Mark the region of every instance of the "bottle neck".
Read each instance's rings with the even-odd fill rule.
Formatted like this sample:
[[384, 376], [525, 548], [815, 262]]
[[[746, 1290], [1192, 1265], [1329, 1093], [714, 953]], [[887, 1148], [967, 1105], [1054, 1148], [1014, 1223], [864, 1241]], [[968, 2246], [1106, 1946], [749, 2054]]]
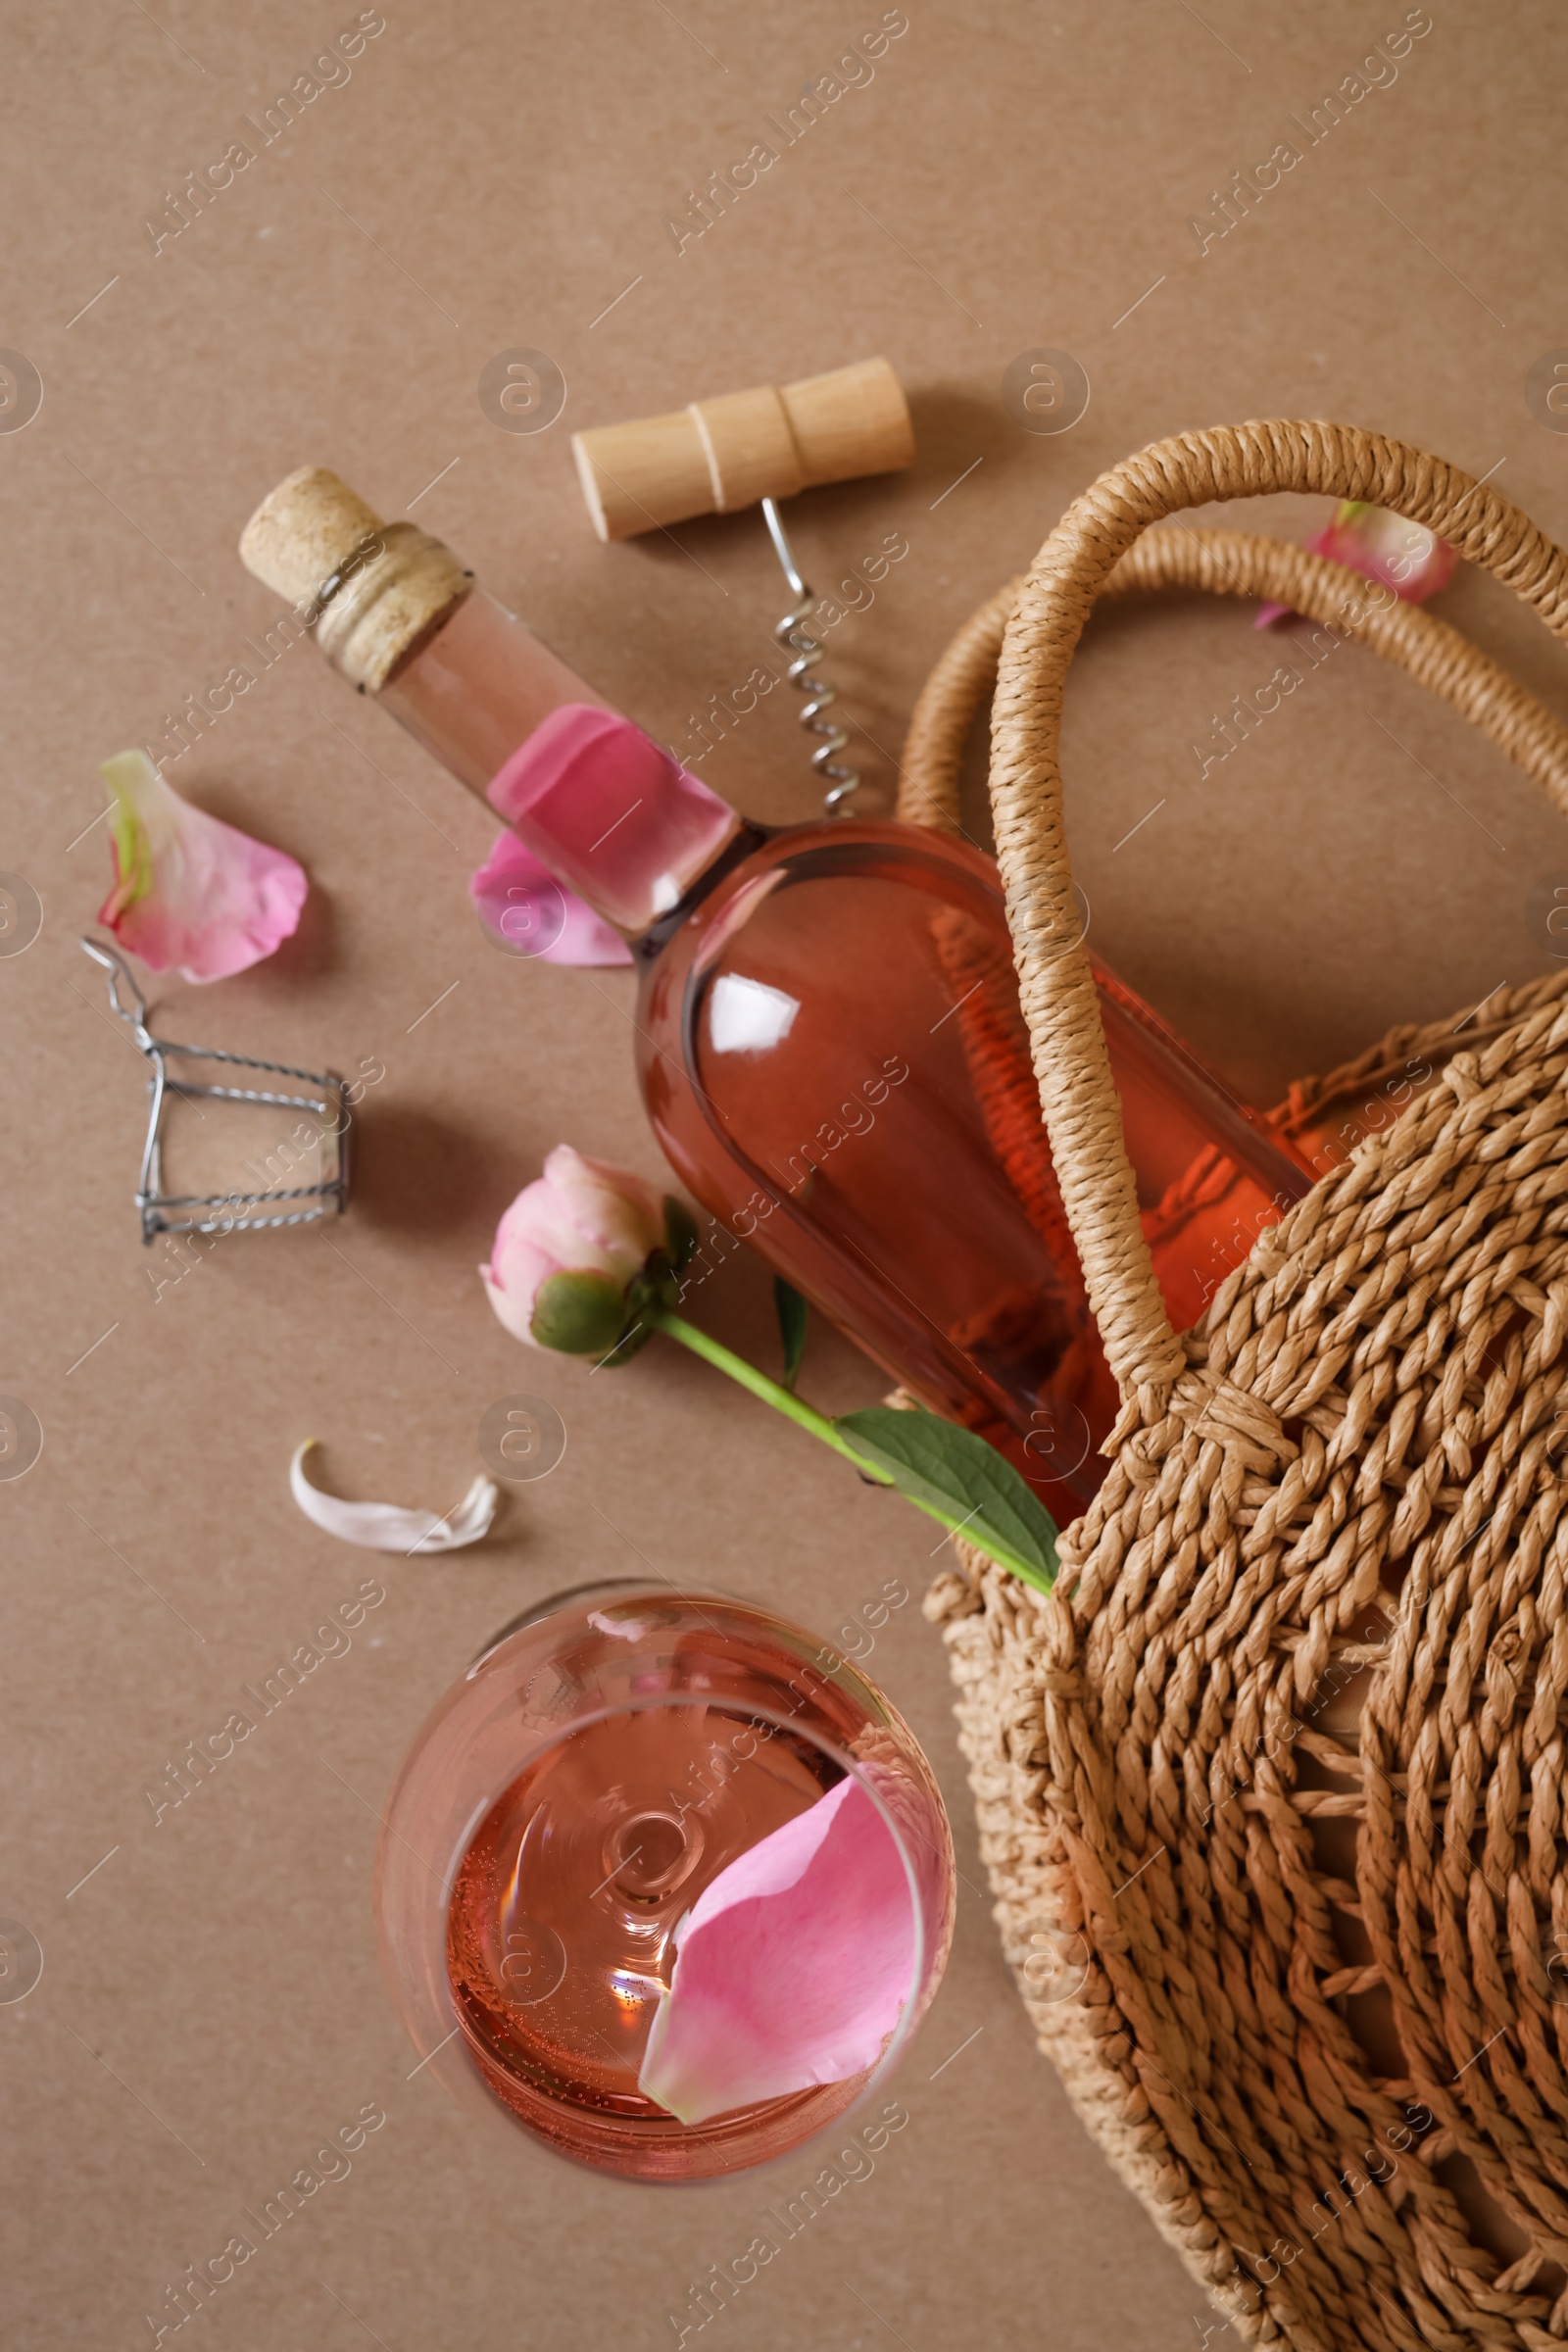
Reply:
[[601, 696], [485, 589], [470, 583], [410, 644], [377, 692], [377, 700], [459, 780], [480, 797], [525, 740], [555, 710], [570, 703], [608, 709]]
[[340, 556], [329, 575], [316, 584], [307, 601], [297, 608], [328, 662], [362, 691], [379, 691], [392, 671], [451, 613], [472, 586], [473, 577], [448, 547], [416, 526], [406, 521], [375, 525]]
[[735, 811], [627, 719], [602, 706], [574, 703], [562, 705], [540, 723], [492, 779], [484, 796], [564, 883], [628, 937], [639, 938], [674, 911], [744, 828]]
[[449, 569], [441, 579], [420, 535], [406, 552], [389, 547], [324, 602], [316, 634], [335, 665], [354, 675], [340, 649], [363, 646], [368, 614], [405, 631], [404, 641], [381, 680], [358, 678], [436, 759], [509, 823], [562, 881], [627, 937], [637, 938], [678, 906], [742, 828], [733, 809], [604, 700], [516, 618], [446, 557]]
[[638, 964], [653, 963], [694, 911], [730, 873], [775, 837], [781, 828], [765, 826], [741, 818], [732, 837], [692, 882], [676, 905], [634, 940], [634, 952]]

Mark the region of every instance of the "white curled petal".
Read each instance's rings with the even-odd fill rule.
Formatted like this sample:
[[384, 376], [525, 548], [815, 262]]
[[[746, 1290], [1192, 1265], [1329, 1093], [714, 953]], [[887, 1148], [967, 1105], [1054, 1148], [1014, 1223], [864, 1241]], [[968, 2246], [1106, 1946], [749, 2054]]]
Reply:
[[458, 1507], [445, 1515], [382, 1503], [347, 1500], [325, 1493], [308, 1481], [303, 1467], [305, 1455], [318, 1442], [309, 1439], [297, 1448], [290, 1465], [290, 1489], [298, 1506], [320, 1530], [356, 1546], [410, 1555], [450, 1551], [480, 1542], [491, 1528], [499, 1498], [499, 1488], [484, 1475], [477, 1476]]

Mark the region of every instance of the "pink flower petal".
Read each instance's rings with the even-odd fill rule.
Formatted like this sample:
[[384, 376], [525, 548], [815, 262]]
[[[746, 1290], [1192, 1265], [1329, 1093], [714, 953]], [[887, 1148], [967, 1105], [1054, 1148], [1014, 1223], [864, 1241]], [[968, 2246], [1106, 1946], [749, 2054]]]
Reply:
[[[1400, 600], [1420, 604], [1447, 584], [1457, 562], [1457, 552], [1428, 529], [1391, 512], [1361, 502], [1343, 501], [1331, 521], [1307, 543], [1308, 550], [1393, 588]], [[1291, 612], [1288, 606], [1268, 602], [1261, 607], [1253, 627], [1265, 628]]]
[[242, 971], [272, 953], [296, 928], [310, 885], [297, 860], [249, 837], [181, 799], [140, 752], [126, 752], [102, 764], [100, 771], [112, 797], [111, 837], [117, 883], [98, 915], [121, 943], [156, 972], [176, 968], [187, 981], [206, 982]]
[[1394, 513], [1357, 502], [1344, 502], [1331, 521], [1312, 543], [1313, 551], [1388, 584], [1406, 602], [1421, 603], [1447, 583], [1457, 561], [1456, 551], [1427, 528]]
[[861, 1777], [852, 1775], [717, 1874], [677, 1932], [677, 1955], [668, 1989], [662, 1995], [638, 2080], [642, 2092], [688, 2124], [807, 2087], [849, 2080], [874, 2066], [914, 1988], [914, 1905], [901, 1850]]
[[577, 1152], [572, 1146], [556, 1146], [544, 1160], [542, 1178], [570, 1230], [586, 1237], [598, 1248], [629, 1253], [639, 1265], [664, 1239], [663, 1200], [656, 1187], [630, 1170]]
[[575, 894], [564, 887], [514, 832], [500, 834], [485, 864], [470, 877], [469, 889], [485, 929], [499, 945], [521, 956], [581, 966], [602, 966], [631, 962], [631, 954], [622, 937]]

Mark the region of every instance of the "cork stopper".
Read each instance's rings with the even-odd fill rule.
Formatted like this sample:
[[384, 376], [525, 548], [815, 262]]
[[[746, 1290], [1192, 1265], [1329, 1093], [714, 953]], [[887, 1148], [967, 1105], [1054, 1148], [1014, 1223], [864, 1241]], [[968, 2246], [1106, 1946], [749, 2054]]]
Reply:
[[913, 432], [906, 400], [893, 367], [883, 358], [780, 387], [760, 387], [691, 404], [680, 412], [573, 434], [572, 447], [590, 517], [601, 540], [617, 540], [704, 514], [736, 512], [765, 497], [788, 498], [802, 489], [909, 466], [914, 458]]
[[306, 466], [285, 477], [259, 506], [243, 531], [238, 549], [247, 568], [279, 596], [297, 607], [314, 602], [318, 590], [364, 542], [374, 537], [381, 528], [380, 517], [329, 468]]
[[330, 469], [303, 466], [280, 482], [254, 513], [240, 538], [239, 553], [249, 571], [296, 608], [333, 666], [363, 690], [378, 691], [399, 664], [466, 592], [473, 579], [448, 548], [410, 522], [386, 523]]

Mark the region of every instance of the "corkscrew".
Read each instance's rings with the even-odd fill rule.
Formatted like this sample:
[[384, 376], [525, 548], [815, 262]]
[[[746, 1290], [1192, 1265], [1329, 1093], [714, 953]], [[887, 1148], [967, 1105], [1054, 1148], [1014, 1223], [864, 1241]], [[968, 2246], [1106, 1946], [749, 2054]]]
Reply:
[[858, 770], [838, 763], [838, 756], [848, 748], [850, 738], [842, 724], [822, 716], [837, 699], [837, 688], [813, 674], [822, 658], [823, 647], [805, 625], [815, 605], [815, 595], [800, 573], [774, 499], [765, 496], [760, 502], [763, 517], [787, 581], [798, 602], [777, 621], [772, 634], [784, 649], [795, 656], [786, 671], [787, 682], [807, 698], [798, 710], [799, 723], [809, 733], [824, 738], [810, 754], [812, 768], [830, 788], [824, 793], [823, 808], [826, 816], [837, 816], [860, 786]]
[[617, 540], [710, 513], [727, 514], [760, 503], [770, 538], [796, 602], [772, 630], [790, 659], [787, 681], [804, 698], [798, 713], [802, 727], [818, 740], [810, 756], [812, 767], [828, 786], [823, 806], [827, 815], [842, 814], [860, 782], [858, 771], [841, 762], [850, 735], [829, 713], [838, 691], [816, 673], [824, 649], [807, 624], [816, 602], [800, 571], [780, 517], [777, 504], [807, 488], [909, 466], [915, 457], [912, 427], [903, 390], [889, 362], [879, 359], [781, 387], [763, 387], [695, 403], [671, 415], [575, 433], [571, 442], [590, 517], [601, 540]]

